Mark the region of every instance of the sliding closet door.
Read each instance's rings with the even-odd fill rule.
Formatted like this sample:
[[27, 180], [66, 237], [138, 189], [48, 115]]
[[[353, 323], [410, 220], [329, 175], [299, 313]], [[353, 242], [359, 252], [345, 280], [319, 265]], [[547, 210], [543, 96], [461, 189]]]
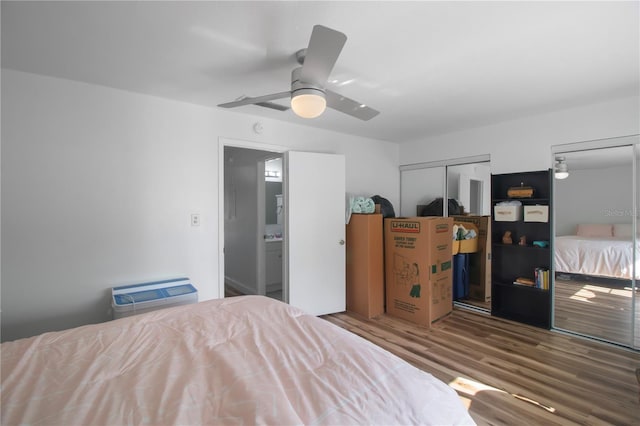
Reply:
[[455, 199], [460, 205], [464, 207], [464, 212], [472, 215], [483, 216], [487, 216], [491, 215], [491, 171], [489, 162], [480, 162], [476, 163], [463, 164], [447, 166], [447, 197]]
[[400, 213], [396, 212], [397, 215], [406, 217], [417, 216], [417, 205], [426, 205], [438, 198], [443, 198], [445, 193], [445, 178], [446, 168], [442, 166], [437, 167], [401, 170], [401, 200]]
[[[405, 165], [400, 166], [401, 184], [400, 188], [401, 192], [400, 209], [395, 214], [407, 217], [419, 215], [418, 206], [425, 206], [437, 199], [446, 200], [453, 198], [465, 207], [465, 212], [480, 215], [490, 215], [490, 158], [488, 155], [459, 158], [434, 162]], [[447, 211], [448, 203], [444, 203], [443, 209], [438, 215], [450, 215], [458, 213]], [[428, 209], [429, 214], [434, 210]]]
[[634, 145], [635, 156], [634, 174], [635, 198], [635, 207], [632, 216], [634, 222], [633, 227], [634, 232], [633, 236], [634, 240], [634, 274], [635, 278], [632, 287], [633, 320], [634, 327], [633, 338], [633, 347], [640, 350], [640, 299], [638, 292], [640, 277], [640, 142]]
[[[399, 215], [406, 217], [411, 216], [440, 215], [451, 216], [460, 214], [460, 206], [464, 206], [464, 212], [479, 216], [490, 216], [491, 176], [489, 156], [476, 156], [429, 163], [406, 165], [400, 167], [401, 175], [401, 199]], [[476, 290], [474, 294], [469, 291], [469, 297], [461, 297], [455, 300], [455, 305], [463, 305], [487, 312], [490, 312], [490, 303], [486, 300], [488, 296], [487, 285], [484, 278], [485, 268], [490, 268], [490, 253], [484, 251], [469, 255], [469, 280]], [[425, 209], [417, 206], [426, 206], [435, 201], [435, 206]], [[456, 200], [450, 206], [442, 200]]]
[[557, 161], [563, 156], [569, 173], [568, 177], [554, 180], [555, 235], [554, 248], [554, 327], [560, 329], [632, 347], [636, 332], [634, 287], [634, 222], [636, 179], [634, 172], [634, 151], [632, 145], [554, 153]]

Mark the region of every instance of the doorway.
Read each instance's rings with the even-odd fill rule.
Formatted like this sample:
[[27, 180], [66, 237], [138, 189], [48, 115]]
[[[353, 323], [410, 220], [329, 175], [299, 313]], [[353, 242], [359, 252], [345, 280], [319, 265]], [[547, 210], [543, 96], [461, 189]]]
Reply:
[[470, 195], [469, 196], [469, 213], [476, 215], [481, 215], [484, 213], [483, 204], [483, 193], [484, 183], [482, 180], [474, 179], [469, 178]]
[[[269, 297], [279, 300], [284, 300], [283, 281], [283, 247], [284, 225], [283, 172], [283, 158], [281, 154], [269, 158], [259, 164], [259, 176], [262, 174], [260, 170], [264, 169], [264, 184], [258, 183], [258, 220], [263, 217], [264, 232], [258, 231], [264, 235], [262, 242], [258, 240], [258, 250], [264, 251], [264, 273], [258, 276], [259, 287], [261, 288], [264, 282], [265, 294]], [[265, 190], [260, 193], [261, 185]], [[262, 208], [264, 214], [259, 213]]]
[[232, 146], [224, 146], [224, 153], [224, 281], [224, 297], [252, 294], [265, 295], [284, 302], [283, 279], [283, 258], [282, 254], [283, 228], [282, 154], [277, 152]]
[[[345, 222], [346, 164], [344, 155], [336, 154], [291, 151], [287, 148], [244, 141], [221, 138], [219, 146], [219, 183], [218, 187], [219, 201], [219, 296], [225, 296], [225, 282], [233, 284], [228, 288], [239, 288], [243, 294], [266, 294], [266, 283], [257, 272], [265, 269], [265, 251], [259, 248], [258, 242], [265, 246], [266, 207], [258, 211], [258, 207], [264, 206], [264, 191], [256, 189], [264, 187], [266, 161], [281, 154], [283, 158], [282, 173], [283, 177], [282, 200], [283, 227], [282, 240], [282, 301], [313, 315], [320, 315], [344, 311], [346, 295], [345, 276]], [[246, 166], [243, 158], [225, 155], [225, 151], [248, 155], [251, 159]], [[239, 226], [240, 217], [248, 216], [245, 227]], [[262, 202], [258, 203], [258, 192], [263, 194]], [[244, 192], [245, 189], [253, 193], [248, 198]], [[318, 200], [322, 200], [322, 209], [318, 209]], [[250, 240], [250, 244], [243, 243], [243, 238]]]

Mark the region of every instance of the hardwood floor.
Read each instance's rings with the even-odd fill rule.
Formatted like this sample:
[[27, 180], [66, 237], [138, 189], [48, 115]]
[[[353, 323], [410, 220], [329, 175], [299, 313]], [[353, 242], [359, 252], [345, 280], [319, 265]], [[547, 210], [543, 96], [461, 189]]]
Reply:
[[528, 326], [494, 317], [456, 308], [451, 315], [437, 322], [429, 330], [385, 314], [370, 320], [351, 313], [341, 313], [323, 316], [327, 320], [381, 346], [448, 384], [456, 390], [469, 409], [470, 414], [479, 425], [533, 425], [608, 424], [623, 425], [640, 424], [639, 385], [634, 371], [640, 366], [640, 353], [600, 343]]
[[[629, 346], [632, 335], [632, 317], [633, 313], [631, 283], [624, 280], [599, 280], [595, 278], [575, 276], [564, 278], [556, 277], [555, 284], [555, 327], [595, 337]], [[640, 293], [636, 292], [635, 305], [636, 324], [640, 324]], [[636, 345], [640, 346], [640, 336], [635, 335]]]

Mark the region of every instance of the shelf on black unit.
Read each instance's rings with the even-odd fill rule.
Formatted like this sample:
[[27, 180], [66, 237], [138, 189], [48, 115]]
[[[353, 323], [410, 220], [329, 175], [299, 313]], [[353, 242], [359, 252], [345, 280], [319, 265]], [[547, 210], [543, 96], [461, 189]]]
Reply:
[[542, 226], [548, 226], [548, 222], [537, 222], [520, 220], [518, 221], [494, 221], [497, 227], [498, 226], [503, 226], [501, 227], [508, 226], [531, 225]]
[[530, 245], [523, 246], [518, 244], [508, 244], [498, 243], [494, 243], [493, 242], [492, 247], [497, 248], [512, 248], [522, 250], [527, 250], [527, 249], [539, 251], [549, 251], [549, 247], [541, 247]]
[[501, 282], [494, 282], [495, 285], [504, 287], [508, 287], [516, 289], [521, 289], [524, 291], [530, 291], [548, 293], [550, 292], [547, 290], [531, 286], [514, 284], [513, 283]]
[[499, 202], [510, 201], [520, 201], [527, 204], [535, 204], [546, 205], [551, 201], [547, 198], [497, 198], [492, 200], [492, 203], [495, 204]]

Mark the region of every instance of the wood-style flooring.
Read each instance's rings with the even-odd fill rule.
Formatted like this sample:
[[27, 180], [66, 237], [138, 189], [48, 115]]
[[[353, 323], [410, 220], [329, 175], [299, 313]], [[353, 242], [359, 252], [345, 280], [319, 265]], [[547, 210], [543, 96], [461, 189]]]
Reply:
[[437, 322], [427, 329], [388, 315], [367, 319], [348, 312], [322, 316], [328, 321], [363, 337], [393, 353], [448, 384], [456, 390], [476, 422], [482, 425], [600, 425], [604, 424], [625, 425], [639, 425], [640, 421], [639, 385], [635, 375], [636, 368], [640, 367], [640, 353], [605, 344], [521, 324], [490, 316], [455, 308], [452, 314]]
[[[622, 280], [603, 280], [587, 277], [574, 276], [563, 279], [556, 276], [555, 285], [555, 306], [554, 327], [596, 337], [629, 346], [632, 338], [633, 314], [631, 282]], [[640, 292], [636, 292], [635, 305], [636, 324], [640, 324]], [[636, 346], [640, 346], [640, 327], [635, 334]]]

